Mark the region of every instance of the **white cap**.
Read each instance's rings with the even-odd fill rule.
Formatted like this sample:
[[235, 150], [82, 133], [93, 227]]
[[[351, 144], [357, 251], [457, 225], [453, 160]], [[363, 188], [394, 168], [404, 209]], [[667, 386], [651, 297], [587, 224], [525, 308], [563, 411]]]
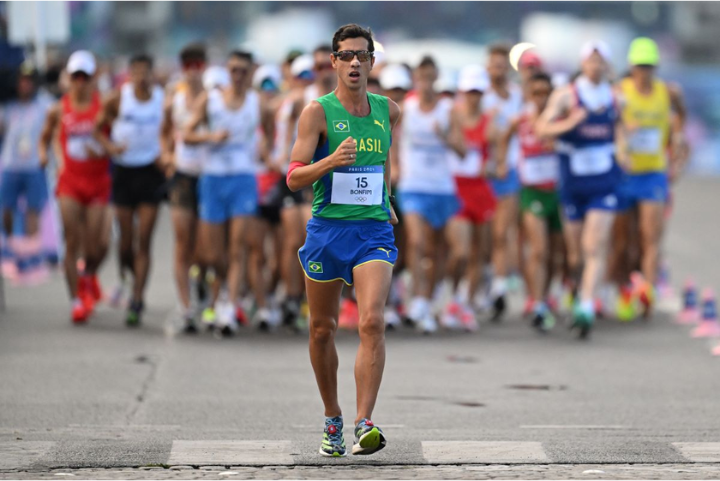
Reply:
[[484, 68], [479, 65], [467, 65], [460, 72], [458, 84], [458, 90], [461, 92], [477, 91], [484, 92], [489, 88], [489, 78]]
[[206, 90], [212, 90], [219, 87], [222, 88], [228, 86], [230, 83], [230, 77], [226, 68], [218, 66], [210, 66], [203, 72], [203, 85]]
[[291, 72], [294, 77], [300, 76], [304, 72], [313, 72], [314, 66], [315, 64], [313, 56], [309, 54], [305, 54], [297, 57], [292, 63], [291, 68]]
[[78, 50], [70, 55], [67, 65], [67, 72], [71, 75], [77, 72], [83, 72], [89, 75], [93, 75], [96, 71], [96, 64], [94, 56], [91, 52], [84, 50]]
[[391, 64], [384, 67], [381, 71], [379, 77], [379, 81], [380, 85], [383, 90], [402, 89], [408, 91], [412, 89], [412, 80], [407, 68], [398, 64]]
[[264, 64], [257, 69], [253, 77], [253, 87], [257, 89], [262, 89], [263, 84], [266, 80], [270, 80], [275, 86], [275, 90], [279, 89], [281, 82], [281, 73], [279, 69], [276, 65], [268, 64]]
[[588, 59], [595, 51], [607, 62], [611, 61], [612, 52], [609, 46], [606, 42], [599, 40], [593, 41], [586, 42], [583, 46], [581, 50], [581, 60], [584, 61]]

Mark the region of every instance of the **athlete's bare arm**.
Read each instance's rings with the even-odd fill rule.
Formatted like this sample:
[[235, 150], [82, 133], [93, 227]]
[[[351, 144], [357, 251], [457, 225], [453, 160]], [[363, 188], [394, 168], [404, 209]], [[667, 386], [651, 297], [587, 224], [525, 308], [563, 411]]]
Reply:
[[467, 149], [462, 129], [462, 124], [459, 113], [453, 108], [450, 113], [450, 120], [448, 130], [444, 131], [439, 128], [435, 130], [446, 145], [462, 158], [466, 157]]
[[402, 140], [402, 129], [400, 128], [402, 124], [402, 116], [400, 116], [393, 128], [392, 135], [392, 143], [390, 147], [390, 160], [389, 162], [391, 170], [391, 174], [389, 177], [392, 185], [398, 183], [400, 178], [400, 147]]
[[668, 91], [671, 103], [672, 113], [670, 139], [671, 145], [670, 166], [670, 178], [673, 182], [684, 169], [689, 159], [690, 153], [690, 149], [685, 134], [685, 126], [687, 115], [684, 96], [679, 85], [673, 83], [668, 85]]
[[[59, 102], [56, 102], [48, 112], [41, 134], [39, 142], [39, 150], [38, 150], [40, 165], [43, 169], [47, 166], [49, 159], [49, 150], [58, 124], [60, 119], [61, 111], [61, 106]], [[63, 161], [58, 158], [59, 163]]]
[[183, 141], [189, 145], [195, 145], [205, 143], [222, 143], [229, 137], [229, 133], [225, 130], [213, 132], [196, 132], [201, 125], [208, 123], [207, 114], [208, 96], [207, 92], [203, 92], [197, 100], [196, 104], [193, 110], [192, 118], [186, 127], [183, 132]]
[[122, 154], [127, 147], [123, 145], [117, 145], [112, 142], [107, 133], [116, 119], [119, 113], [120, 101], [121, 96], [119, 91], [114, 91], [104, 101], [99, 115], [96, 121], [93, 133], [94, 138], [110, 156], [117, 156]]
[[496, 132], [494, 136], [495, 145], [497, 145], [496, 158], [496, 168], [495, 175], [499, 178], [505, 178], [508, 172], [507, 157], [510, 142], [512, 138], [517, 132], [520, 121], [520, 117], [517, 117], [512, 119], [508, 128], [503, 131]]
[[570, 87], [564, 87], [553, 92], [550, 97], [548, 104], [536, 123], [535, 127], [535, 131], [538, 136], [554, 138], [572, 130], [583, 121], [587, 118], [588, 113], [585, 109], [575, 105]]
[[[388, 159], [386, 159], [385, 178], [385, 184], [387, 189], [388, 195], [392, 195], [392, 173], [394, 161], [393, 159], [396, 154], [391, 147], [388, 152]], [[389, 115], [391, 127], [391, 135], [399, 121], [401, 116], [401, 108], [393, 101], [389, 99], [388, 100]], [[390, 206], [391, 216], [390, 223], [394, 225], [398, 223], [398, 220], [393, 205]]]
[[339, 145], [337, 149], [327, 157], [311, 164], [315, 151], [327, 137], [325, 113], [323, 108], [316, 100], [305, 107], [299, 119], [297, 139], [291, 154], [291, 162], [300, 162], [307, 165], [293, 169], [287, 178], [288, 186], [293, 192], [309, 186], [337, 167], [350, 166], [356, 162], [356, 141], [350, 136]]
[[275, 133], [275, 118], [277, 107], [277, 103], [271, 101], [261, 102], [261, 128], [263, 137], [260, 144], [260, 158], [267, 167], [275, 171], [280, 171], [279, 166], [275, 164], [271, 156], [274, 147]]
[[172, 112], [173, 106], [174, 88], [167, 88], [165, 96], [163, 110], [163, 119], [161, 124], [160, 137], [160, 143], [161, 149], [160, 162], [161, 168], [165, 171], [167, 175], [171, 174], [174, 167], [174, 128]]

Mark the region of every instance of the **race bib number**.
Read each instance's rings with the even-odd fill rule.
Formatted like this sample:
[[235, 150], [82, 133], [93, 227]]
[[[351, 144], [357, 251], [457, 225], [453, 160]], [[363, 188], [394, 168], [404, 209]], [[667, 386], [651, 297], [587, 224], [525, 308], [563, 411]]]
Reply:
[[357, 205], [378, 205], [382, 204], [383, 197], [384, 177], [384, 170], [383, 166], [378, 165], [376, 166], [353, 166], [338, 168], [333, 171], [331, 203], [334, 204]]
[[481, 174], [482, 160], [482, 153], [477, 149], [469, 149], [466, 154], [465, 158], [461, 158], [458, 156], [451, 152], [449, 155], [451, 170], [455, 176], [469, 177], [477, 177]]
[[657, 128], [641, 128], [633, 131], [629, 138], [629, 147], [631, 152], [641, 154], [657, 154], [662, 151], [661, 138], [662, 140], [661, 130]]
[[611, 170], [613, 165], [613, 146], [604, 146], [590, 147], [579, 149], [570, 154], [570, 169], [572, 174], [576, 176], [589, 176], [605, 174]]
[[525, 158], [520, 165], [520, 174], [522, 182], [527, 185], [536, 185], [552, 183], [557, 181], [559, 174], [559, 164], [557, 155], [550, 154], [550, 155], [537, 156]]
[[89, 160], [90, 156], [88, 150], [90, 149], [99, 155], [102, 151], [102, 149], [95, 141], [91, 135], [74, 135], [68, 137], [67, 144], [67, 151], [70, 157], [77, 161], [84, 161]]

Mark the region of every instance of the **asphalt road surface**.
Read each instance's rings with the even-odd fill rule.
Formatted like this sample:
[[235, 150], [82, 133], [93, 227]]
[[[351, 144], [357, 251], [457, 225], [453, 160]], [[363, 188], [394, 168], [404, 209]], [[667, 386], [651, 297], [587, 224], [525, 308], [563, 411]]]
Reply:
[[[651, 323], [601, 321], [589, 342], [579, 342], [559, 326], [549, 336], [539, 336], [515, 313], [500, 325], [484, 324], [476, 334], [445, 333], [425, 338], [408, 330], [388, 333], [386, 370], [374, 420], [388, 436], [388, 448], [374, 456], [327, 460], [317, 455], [324, 415], [308, 357], [306, 334], [243, 332], [234, 339], [219, 340], [205, 334], [192, 337], [172, 334], [166, 324], [176, 304], [170, 266], [172, 247], [168, 214], [164, 212], [154, 244], [154, 264], [147, 300], [148, 310], [143, 328], [126, 329], [121, 312], [102, 305], [89, 325], [75, 328], [68, 320], [68, 305], [61, 275], [39, 288], [9, 288], [7, 310], [0, 315], [0, 478], [70, 476], [100, 479], [119, 477], [286, 477], [459, 478], [525, 477], [710, 478], [720, 477], [720, 435], [720, 359], [709, 354], [714, 341], [690, 339], [688, 328], [673, 323], [674, 302], [667, 302]], [[700, 285], [720, 288], [718, 180], [686, 179], [676, 189], [676, 207], [665, 245], [676, 287], [690, 274]], [[357, 342], [356, 334], [343, 332], [338, 336], [340, 397], [347, 421], [346, 441], [350, 442], [355, 397], [352, 369]], [[115, 284], [115, 261], [108, 261], [102, 275], [106, 288]]]

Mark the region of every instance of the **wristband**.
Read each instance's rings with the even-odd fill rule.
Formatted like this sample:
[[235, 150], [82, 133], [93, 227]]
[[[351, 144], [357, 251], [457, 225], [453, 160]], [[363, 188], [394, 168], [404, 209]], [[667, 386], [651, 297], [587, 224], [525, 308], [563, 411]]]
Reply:
[[286, 183], [290, 184], [289, 183], [289, 180], [292, 172], [297, 168], [302, 167], [308, 165], [304, 163], [298, 161], [294, 161], [289, 164], [287, 173], [286, 178]]

